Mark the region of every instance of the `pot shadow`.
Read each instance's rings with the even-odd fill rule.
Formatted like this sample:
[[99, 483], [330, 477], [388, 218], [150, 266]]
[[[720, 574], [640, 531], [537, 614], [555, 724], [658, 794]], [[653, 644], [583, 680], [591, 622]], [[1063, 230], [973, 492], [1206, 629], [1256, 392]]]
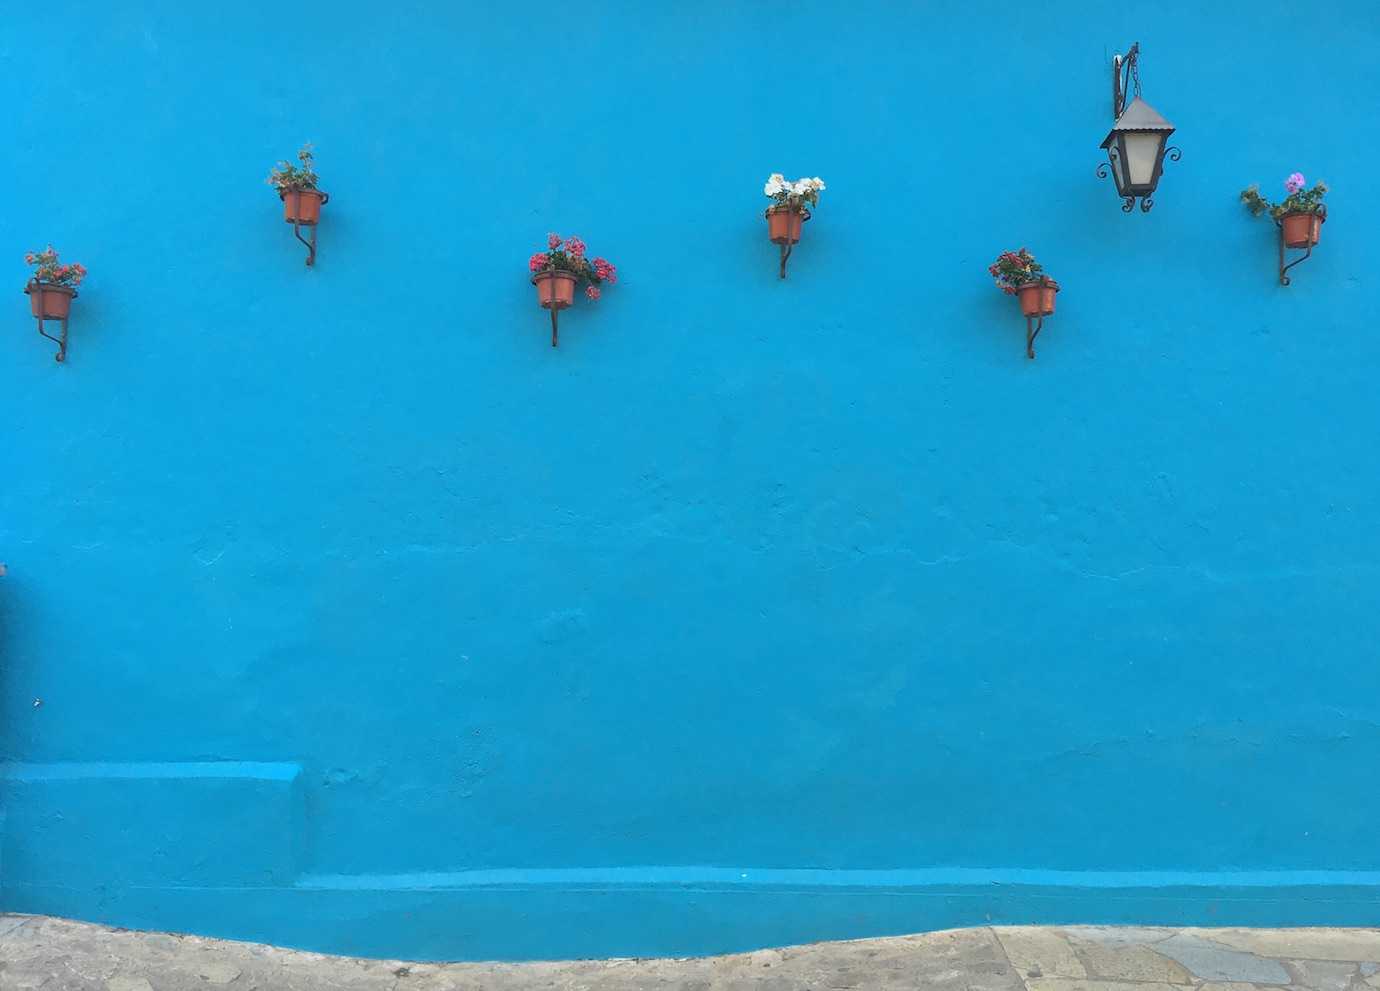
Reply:
[[[1016, 297], [1008, 295], [993, 287], [981, 293], [987, 300], [982, 309], [984, 325], [989, 325], [996, 329], [994, 333], [984, 335], [984, 339], [993, 341], [992, 358], [1005, 365], [1005, 354], [1018, 358], [1023, 363], [1034, 364], [1026, 355], [1026, 319], [1022, 313]], [[1037, 358], [1039, 354], [1039, 346], [1045, 339], [1045, 332], [1050, 328], [1047, 323], [1035, 343]]]
[[[89, 337], [91, 330], [99, 326], [102, 309], [96, 294], [79, 288], [78, 295], [72, 302], [68, 319], [66, 356], [61, 364], [69, 366], [80, 351], [83, 338]], [[45, 350], [49, 361], [54, 361], [59, 351], [59, 343], [39, 333], [37, 318], [30, 316], [30, 333], [41, 355]], [[43, 331], [54, 338], [61, 338], [62, 322], [57, 320], [44, 320]]]

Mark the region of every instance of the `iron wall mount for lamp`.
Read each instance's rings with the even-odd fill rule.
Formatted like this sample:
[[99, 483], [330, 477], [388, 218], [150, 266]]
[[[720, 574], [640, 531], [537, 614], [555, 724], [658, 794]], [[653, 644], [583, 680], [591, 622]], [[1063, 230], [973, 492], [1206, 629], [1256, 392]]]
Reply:
[[1119, 119], [1126, 108], [1127, 94], [1133, 83], [1137, 97], [1140, 93], [1140, 85], [1138, 71], [1139, 43], [1134, 41], [1124, 56], [1119, 53], [1114, 55], [1112, 64], [1113, 72], [1113, 120]]

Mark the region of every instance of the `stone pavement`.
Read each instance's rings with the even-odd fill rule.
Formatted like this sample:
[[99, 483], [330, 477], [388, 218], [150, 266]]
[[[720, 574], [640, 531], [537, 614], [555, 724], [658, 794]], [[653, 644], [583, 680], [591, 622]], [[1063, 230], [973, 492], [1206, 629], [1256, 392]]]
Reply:
[[1188, 929], [1097, 927], [1022, 927], [955, 930], [902, 937], [819, 944], [704, 959], [625, 960], [515, 964], [420, 964], [323, 956], [246, 943], [125, 931], [43, 917], [0, 915], [0, 991], [218, 991], [375, 991], [458, 991], [464, 989], [561, 989], [565, 991], [622, 991], [626, 989], [761, 989], [765, 991], [922, 988], [937, 991], [1253, 991], [1258, 988], [1316, 991], [1380, 991], [1380, 929]]

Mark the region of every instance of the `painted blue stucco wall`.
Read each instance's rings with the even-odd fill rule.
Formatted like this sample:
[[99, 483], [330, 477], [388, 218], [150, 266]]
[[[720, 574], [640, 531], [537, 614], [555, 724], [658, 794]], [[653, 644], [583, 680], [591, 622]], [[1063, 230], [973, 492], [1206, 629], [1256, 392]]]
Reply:
[[[0, 157], [0, 254], [13, 287], [0, 359], [0, 561], [0, 753], [4, 828], [0, 907], [386, 956], [465, 957], [688, 953], [985, 922], [1115, 921], [1380, 924], [1380, 667], [1375, 206], [1380, 9], [1372, 0], [1321, 3], [1301, 31], [1268, 4], [1171, 2], [1150, 9], [1059, 1], [994, 10], [972, 3], [602, 4], [590, 9], [423, 3], [172, 4], [69, 4], [58, 26], [34, 6], [8, 10], [0, 51], [8, 153]], [[1094, 171], [1110, 120], [1110, 57], [1139, 40], [1145, 98], [1180, 127], [1152, 213], [1127, 215]], [[619, 266], [620, 284], [564, 314], [558, 351], [526, 277], [526, 259], [551, 231], [579, 234]], [[1251, 180], [1272, 194], [1292, 170], [1333, 184], [1323, 242], [1286, 289], [1276, 285], [1274, 228], [1235, 200]], [[50, 242], [88, 268], [62, 367], [28, 318], [22, 253]], [[262, 176], [309, 138], [329, 194], [312, 271]], [[1065, 288], [1029, 362], [1018, 312], [984, 274], [999, 250], [1031, 247]], [[782, 282], [763, 226], [761, 184], [770, 171], [822, 176], [829, 185]]]

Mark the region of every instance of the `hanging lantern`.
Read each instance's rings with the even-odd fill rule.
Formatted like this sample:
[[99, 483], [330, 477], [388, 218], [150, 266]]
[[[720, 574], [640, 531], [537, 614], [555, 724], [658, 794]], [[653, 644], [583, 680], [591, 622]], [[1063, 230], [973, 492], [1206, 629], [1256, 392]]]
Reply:
[[[1125, 57], [1118, 55], [1113, 59], [1113, 106], [1115, 123], [1100, 146], [1107, 151], [1109, 162], [1098, 167], [1097, 174], [1102, 178], [1112, 177], [1119, 197], [1123, 199], [1122, 211], [1130, 213], [1139, 197], [1141, 212], [1148, 212], [1153, 207], [1153, 195], [1160, 179], [1164, 158], [1179, 161], [1182, 151], [1166, 144], [1175, 127], [1141, 98], [1138, 71], [1139, 46], [1136, 42]], [[1126, 103], [1127, 91], [1133, 84], [1135, 93], [1130, 103]]]

